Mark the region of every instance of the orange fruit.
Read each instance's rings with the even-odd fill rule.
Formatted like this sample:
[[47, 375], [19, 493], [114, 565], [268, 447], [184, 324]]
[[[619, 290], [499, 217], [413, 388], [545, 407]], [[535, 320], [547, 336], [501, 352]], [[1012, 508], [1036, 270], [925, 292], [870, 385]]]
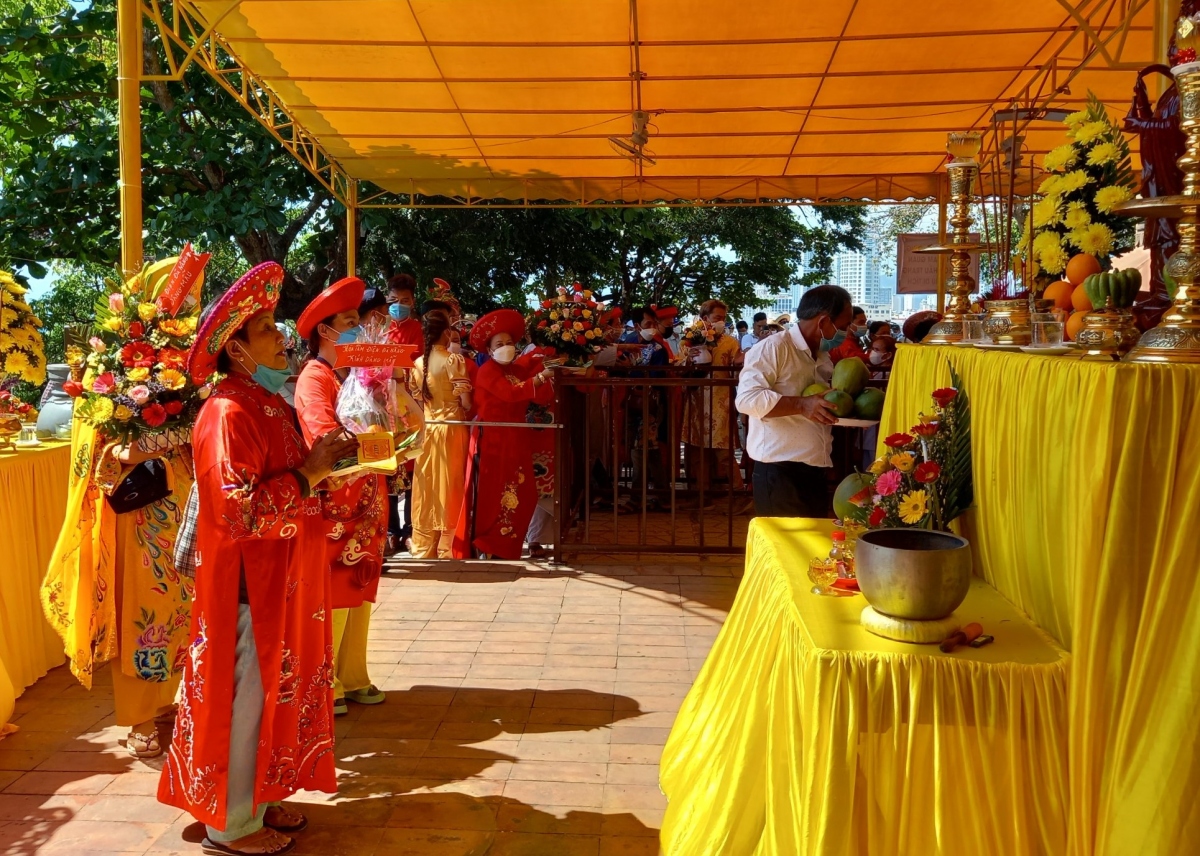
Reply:
[[1094, 308], [1087, 294], [1082, 285], [1078, 285], [1072, 290], [1070, 301], [1072, 306], [1076, 311], [1083, 312], [1089, 311]]
[[1084, 321], [1088, 313], [1087, 311], [1077, 311], [1070, 316], [1065, 327], [1065, 335], [1069, 340], [1074, 341], [1080, 331], [1083, 327]]
[[1055, 308], [1070, 311], [1072, 308], [1072, 297], [1073, 287], [1070, 282], [1064, 280], [1060, 280], [1052, 283], [1043, 291], [1041, 298], [1047, 300], [1054, 300]]
[[1080, 285], [1086, 277], [1092, 274], [1101, 272], [1101, 265], [1095, 257], [1089, 254], [1081, 253], [1075, 255], [1068, 261], [1065, 272], [1065, 278], [1075, 285]]

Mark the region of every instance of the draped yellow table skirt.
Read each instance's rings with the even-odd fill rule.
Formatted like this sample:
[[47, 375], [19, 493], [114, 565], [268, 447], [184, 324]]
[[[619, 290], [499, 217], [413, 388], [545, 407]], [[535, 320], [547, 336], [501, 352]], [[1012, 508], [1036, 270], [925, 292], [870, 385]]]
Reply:
[[37, 448], [0, 452], [0, 726], [11, 717], [16, 697], [26, 688], [64, 660], [62, 643], [43, 616], [38, 593], [65, 514], [70, 460], [70, 446], [66, 443], [45, 443]]
[[834, 854], [958, 854], [1008, 856], [1059, 855], [1066, 841], [1067, 693], [1069, 655], [982, 580], [976, 580], [957, 615], [963, 622], [978, 621], [997, 639], [991, 646], [942, 654], [936, 646], [897, 643], [868, 634], [859, 624], [864, 598], [813, 596], [807, 575], [808, 559], [829, 551], [831, 523], [823, 520], [759, 518], [750, 523], [745, 576], [731, 612], [676, 721], [663, 754], [659, 780], [669, 801], [661, 838], [667, 856]]
[[976, 571], [1073, 653], [1069, 702], [1069, 855], [1074, 856], [1176, 856], [1200, 852], [1200, 813], [1195, 806], [1200, 787], [1200, 442], [1200, 367], [1102, 363], [953, 347], [901, 346], [891, 377], [880, 436], [907, 429], [930, 404], [929, 391], [949, 383], [949, 366], [954, 365], [972, 402], [976, 508], [963, 518], [963, 533], [973, 544]]

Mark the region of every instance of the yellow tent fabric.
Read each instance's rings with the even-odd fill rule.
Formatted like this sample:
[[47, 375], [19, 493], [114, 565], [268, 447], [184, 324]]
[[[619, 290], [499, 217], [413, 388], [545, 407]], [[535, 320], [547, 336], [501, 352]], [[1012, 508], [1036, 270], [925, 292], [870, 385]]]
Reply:
[[[450, 3], [403, 0], [180, 0], [198, 13], [350, 175], [394, 192], [486, 199], [644, 202], [663, 199], [895, 199], [936, 197], [948, 130], [993, 130], [993, 112], [1016, 106], [1079, 109], [1092, 89], [1120, 116], [1128, 108], [1134, 69], [1153, 62], [1154, 1], [1019, 0], [978, 4], [930, 0], [911, 8], [880, 0], [828, 0], [815, 4], [781, 0], [591, 0], [456, 0]], [[609, 137], [629, 138], [636, 109], [647, 111], [654, 164], [634, 162], [613, 149]], [[1061, 125], [1041, 120], [1022, 130], [1028, 155], [1046, 151], [1063, 140]], [[985, 138], [985, 157], [997, 163], [1000, 138], [1012, 135], [1007, 126]]]
[[949, 383], [949, 365], [954, 365], [971, 399], [976, 508], [963, 518], [964, 535], [973, 542], [977, 571], [1072, 652], [1069, 707], [1069, 854], [1176, 854], [1200, 852], [1200, 819], [1193, 796], [1200, 787], [1196, 750], [1200, 736], [1200, 589], [1195, 544], [1200, 505], [1200, 366], [1099, 363], [948, 347], [900, 346], [879, 435], [907, 429], [931, 404], [927, 393]]
[[859, 624], [864, 598], [815, 597], [807, 577], [808, 560], [829, 551], [831, 520], [759, 518], [750, 523], [745, 572], [736, 603], [679, 714], [663, 754], [659, 777], [669, 801], [661, 838], [666, 855], [721, 854], [812, 856], [819, 854], [977, 854], [981, 856], [1059, 856], [1067, 840], [1067, 696], [1069, 656], [986, 583], [976, 580], [956, 615], [963, 624], [978, 620], [996, 639], [993, 645], [943, 654], [936, 645], [909, 645], [872, 636]]

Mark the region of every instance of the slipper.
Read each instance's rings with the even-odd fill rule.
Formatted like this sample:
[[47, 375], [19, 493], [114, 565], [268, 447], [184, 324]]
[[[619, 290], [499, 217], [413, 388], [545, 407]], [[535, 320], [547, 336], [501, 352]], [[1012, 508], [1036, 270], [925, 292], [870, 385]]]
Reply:
[[[295, 839], [288, 838], [286, 845], [274, 850], [240, 850], [223, 843], [213, 842], [206, 837], [201, 843], [203, 853], [207, 856], [279, 856], [292, 850], [296, 844]], [[248, 842], [242, 846], [256, 847], [257, 841]]]
[[[308, 826], [308, 820], [304, 815], [299, 812], [291, 812], [278, 806], [271, 806], [264, 815], [264, 826], [281, 833], [292, 834], [303, 831]], [[272, 823], [267, 820], [267, 816], [273, 809], [295, 815], [300, 817], [300, 821], [291, 825]]]
[[342, 716], [348, 714], [348, 707], [345, 698], [334, 699], [333, 712], [334, 716]]
[[372, 684], [366, 688], [354, 691], [350, 691], [345, 694], [345, 700], [364, 705], [373, 705], [385, 702], [387, 698], [386, 694]]
[[160, 757], [163, 753], [159, 736], [157, 731], [150, 734], [140, 734], [131, 730], [128, 735], [126, 746], [131, 755], [138, 759], [145, 760]]

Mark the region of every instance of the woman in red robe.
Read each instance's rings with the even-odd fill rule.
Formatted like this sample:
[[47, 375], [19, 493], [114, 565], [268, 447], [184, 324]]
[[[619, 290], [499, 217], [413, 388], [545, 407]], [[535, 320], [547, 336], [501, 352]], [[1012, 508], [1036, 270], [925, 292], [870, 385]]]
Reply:
[[[460, 515], [454, 545], [455, 558], [470, 558], [472, 548], [481, 555], [510, 560], [521, 559], [523, 541], [539, 498], [533, 458], [542, 445], [534, 429], [484, 426], [473, 430], [465, 493], [468, 505], [474, 495], [474, 507]], [[476, 373], [474, 398], [478, 422], [525, 423], [528, 406], [532, 403], [547, 405], [553, 402], [552, 370], [542, 367], [542, 355], [535, 353], [516, 359], [516, 343], [525, 335], [525, 320], [516, 310], [503, 309], [484, 315], [471, 330], [471, 344], [476, 351], [486, 351], [492, 356]]]
[[177, 723], [159, 785], [158, 800], [186, 810], [207, 825], [206, 853], [282, 853], [295, 843], [281, 832], [301, 830], [307, 822], [299, 813], [275, 804], [300, 789], [336, 792], [332, 718], [332, 650], [328, 604], [329, 581], [319, 503], [311, 490], [330, 474], [334, 462], [354, 450], [357, 442], [341, 433], [325, 435], [309, 451], [293, 426], [291, 409], [278, 393], [290, 374], [282, 336], [275, 328], [273, 314], [284, 272], [276, 263], [266, 263], [245, 274], [206, 314], [189, 357], [189, 371], [198, 382], [224, 372], [201, 410], [192, 435], [199, 507], [196, 541], [195, 599]]
[[[334, 714], [348, 714], [347, 700], [368, 705], [383, 703], [387, 698], [370, 680], [367, 661], [370, 616], [381, 574], [387, 530], [388, 500], [386, 477], [366, 473], [322, 494], [323, 519], [332, 588], [334, 667]], [[305, 363], [295, 388], [295, 407], [305, 441], [312, 444], [319, 437], [342, 428], [336, 412], [338, 396], [346, 370], [334, 370], [337, 343], [345, 335], [350, 342], [359, 323], [359, 310], [366, 284], [356, 277], [348, 277], [330, 286], [314, 299], [297, 320], [297, 331], [308, 343], [310, 354], [317, 355]]]

